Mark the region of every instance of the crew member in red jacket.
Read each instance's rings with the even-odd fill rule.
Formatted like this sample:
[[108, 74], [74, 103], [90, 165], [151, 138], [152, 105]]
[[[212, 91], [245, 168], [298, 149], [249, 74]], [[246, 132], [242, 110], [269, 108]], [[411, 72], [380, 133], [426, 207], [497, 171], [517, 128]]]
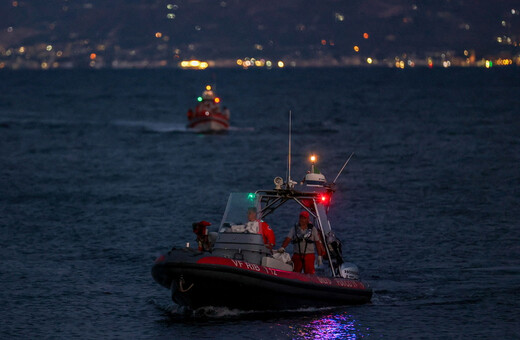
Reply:
[[248, 221], [245, 226], [245, 230], [252, 233], [260, 233], [263, 237], [264, 243], [268, 249], [272, 250], [275, 244], [275, 236], [273, 231], [267, 223], [257, 218], [257, 209], [254, 207], [249, 207], [247, 213]]
[[200, 251], [209, 251], [211, 250], [211, 246], [208, 235], [208, 231], [207, 227], [211, 225], [211, 223], [206, 221], [199, 221], [201, 222], [196, 222], [192, 224], [193, 230], [197, 237], [198, 249]]

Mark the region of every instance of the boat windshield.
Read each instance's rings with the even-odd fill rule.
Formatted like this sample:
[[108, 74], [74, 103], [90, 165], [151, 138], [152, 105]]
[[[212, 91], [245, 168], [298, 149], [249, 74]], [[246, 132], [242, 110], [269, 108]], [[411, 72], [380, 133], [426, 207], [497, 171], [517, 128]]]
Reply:
[[219, 232], [224, 232], [230, 227], [236, 225], [243, 225], [248, 221], [247, 216], [249, 208], [256, 208], [258, 212], [260, 209], [259, 200], [259, 196], [254, 193], [231, 193], [229, 197], [227, 205], [220, 225]]

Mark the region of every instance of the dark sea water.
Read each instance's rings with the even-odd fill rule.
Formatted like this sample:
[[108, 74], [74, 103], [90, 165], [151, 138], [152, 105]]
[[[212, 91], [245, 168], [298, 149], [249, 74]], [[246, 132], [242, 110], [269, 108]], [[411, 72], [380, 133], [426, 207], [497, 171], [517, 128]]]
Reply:
[[[267, 71], [224, 70], [193, 72], [176, 70], [16, 72], [0, 71], [0, 338], [113, 338], [188, 339], [233, 338], [256, 339], [378, 338], [397, 339], [520, 339], [520, 69], [296, 69]], [[218, 225], [230, 192], [272, 188], [272, 178], [286, 175], [288, 110], [293, 112], [293, 178], [301, 178], [308, 166], [306, 158], [312, 152], [319, 154], [319, 167], [331, 182], [351, 152], [356, 153], [339, 179], [330, 215], [333, 227], [344, 243], [344, 258], [359, 265], [362, 277], [375, 289], [372, 303], [364, 306], [268, 313], [244, 312], [210, 308], [186, 317], [170, 299], [170, 292], [154, 282], [149, 272], [155, 258], [172, 247], [194, 241], [190, 223], [204, 219]], [[224, 135], [199, 135], [185, 130], [185, 114], [206, 83], [216, 83], [222, 102], [231, 109], [232, 130]], [[279, 245], [287, 231], [287, 222], [266, 219], [275, 230]]]

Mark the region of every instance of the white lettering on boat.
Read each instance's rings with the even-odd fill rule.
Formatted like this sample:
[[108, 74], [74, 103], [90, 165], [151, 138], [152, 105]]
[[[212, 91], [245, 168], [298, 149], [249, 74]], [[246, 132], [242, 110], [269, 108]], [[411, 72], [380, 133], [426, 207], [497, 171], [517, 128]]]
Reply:
[[247, 269], [258, 271], [260, 271], [260, 267], [258, 265], [249, 263], [246, 262], [245, 264]]
[[278, 276], [277, 272], [275, 272], [277, 271], [273, 269], [268, 267], [262, 267], [266, 272], [266, 273], [271, 275]]
[[343, 287], [352, 287], [353, 285], [351, 281], [340, 280], [336, 280], [336, 284]]
[[236, 267], [238, 267], [242, 268], [244, 264], [242, 261], [235, 260], [231, 260]]
[[364, 289], [364, 287], [362, 283], [349, 280], [335, 279], [335, 283], [339, 286], [344, 287], [359, 289]]
[[321, 277], [317, 277], [318, 281], [323, 284], [326, 284], [330, 285], [332, 283], [330, 279]]
[[270, 275], [278, 276], [278, 275], [277, 271], [271, 268], [267, 267], [260, 266], [256, 264], [252, 264], [247, 262], [244, 262], [239, 260], [235, 260], [231, 259], [232, 262], [235, 267], [243, 268], [256, 271], [259, 272], [263, 270], [266, 273]]

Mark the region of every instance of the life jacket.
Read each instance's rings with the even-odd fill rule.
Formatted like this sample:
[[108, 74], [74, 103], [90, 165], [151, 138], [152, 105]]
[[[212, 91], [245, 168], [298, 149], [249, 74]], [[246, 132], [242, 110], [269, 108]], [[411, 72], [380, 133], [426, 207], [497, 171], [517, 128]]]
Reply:
[[294, 237], [293, 235], [292, 243], [295, 244], [300, 243], [300, 242], [305, 240], [306, 244], [310, 243], [314, 243], [316, 242], [310, 239], [312, 237], [314, 225], [310, 223], [308, 223], [307, 228], [303, 233], [301, 229], [300, 229], [298, 224], [295, 224], [294, 229], [295, 227]]
[[[307, 228], [306, 230], [302, 232], [301, 228], [299, 228], [299, 224], [295, 224], [294, 228], [295, 228], [294, 236], [293, 237], [292, 242], [294, 246], [293, 246], [295, 250], [295, 255], [296, 253], [296, 249], [297, 247], [299, 255], [306, 254], [308, 244], [312, 244], [316, 242], [312, 240], [309, 239], [311, 238], [313, 234], [313, 230], [314, 226], [312, 224], [308, 223]], [[303, 253], [300, 244], [301, 241], [305, 241], [305, 246], [303, 250]], [[298, 246], [296, 247], [296, 243]]]

